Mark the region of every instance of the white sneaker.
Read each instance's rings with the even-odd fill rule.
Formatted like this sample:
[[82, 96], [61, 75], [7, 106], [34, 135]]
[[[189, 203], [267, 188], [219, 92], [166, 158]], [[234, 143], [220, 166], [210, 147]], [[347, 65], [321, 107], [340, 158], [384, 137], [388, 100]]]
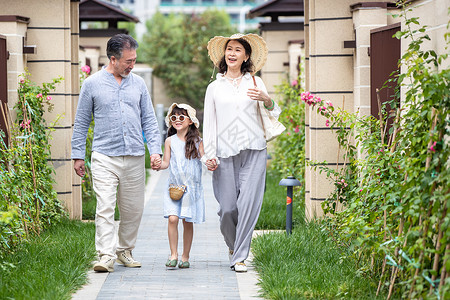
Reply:
[[119, 263], [123, 264], [126, 267], [133, 267], [131, 268], [137, 267], [141, 267], [141, 263], [133, 259], [131, 252], [132, 251], [127, 250], [120, 252], [116, 253], [118, 262]]
[[235, 264], [234, 267], [235, 272], [247, 272], [247, 267], [244, 262], [239, 262]]
[[115, 259], [109, 256], [105, 255], [101, 257], [100, 261], [95, 263], [94, 266], [94, 271], [99, 272], [114, 272], [114, 267]]

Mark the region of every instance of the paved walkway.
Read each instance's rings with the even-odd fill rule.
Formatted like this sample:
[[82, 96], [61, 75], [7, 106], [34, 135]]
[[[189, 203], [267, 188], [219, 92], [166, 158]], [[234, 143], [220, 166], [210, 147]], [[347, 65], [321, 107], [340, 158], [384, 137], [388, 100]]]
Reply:
[[[206, 223], [194, 226], [194, 239], [190, 256], [191, 268], [170, 270], [164, 266], [170, 252], [167, 235], [167, 221], [163, 216], [163, 194], [168, 174], [168, 170], [157, 172], [151, 170], [151, 176], [146, 188], [146, 203], [135, 250], [133, 252], [134, 257], [142, 263], [142, 268], [126, 268], [116, 263], [114, 273], [96, 273], [92, 271], [88, 274], [90, 283], [73, 295], [73, 300], [85, 300], [96, 299], [100, 300], [123, 299], [223, 299], [258, 299], [257, 275], [252, 266], [250, 261], [246, 261], [249, 268], [248, 273], [236, 273], [230, 270], [228, 262], [228, 250], [220, 231], [217, 213], [218, 205], [213, 195], [210, 172], [204, 170], [203, 180], [206, 209]], [[182, 225], [180, 221], [179, 228], [179, 252], [181, 258], [182, 246]]]

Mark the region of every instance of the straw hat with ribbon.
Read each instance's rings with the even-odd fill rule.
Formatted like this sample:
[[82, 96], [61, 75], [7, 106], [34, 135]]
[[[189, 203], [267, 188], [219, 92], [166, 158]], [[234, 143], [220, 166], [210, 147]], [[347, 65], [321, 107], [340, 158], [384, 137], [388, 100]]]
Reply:
[[171, 115], [174, 108], [175, 107], [181, 108], [186, 110], [190, 119], [194, 123], [197, 128], [199, 127], [199, 122], [196, 116], [196, 110], [189, 105], [187, 104], [181, 104], [173, 103], [169, 108], [168, 112], [165, 118], [165, 122], [167, 127], [170, 128], [170, 122], [169, 118]]
[[252, 52], [250, 58], [253, 63], [254, 67], [254, 74], [261, 69], [267, 60], [268, 50], [266, 43], [263, 38], [258, 35], [254, 34], [242, 34], [238, 33], [233, 35], [229, 37], [217, 36], [213, 37], [207, 44], [208, 54], [210, 58], [213, 62], [216, 67], [219, 67], [220, 62], [224, 56], [225, 52], [225, 46], [229, 40], [236, 39], [243, 39], [249, 43], [252, 49]]

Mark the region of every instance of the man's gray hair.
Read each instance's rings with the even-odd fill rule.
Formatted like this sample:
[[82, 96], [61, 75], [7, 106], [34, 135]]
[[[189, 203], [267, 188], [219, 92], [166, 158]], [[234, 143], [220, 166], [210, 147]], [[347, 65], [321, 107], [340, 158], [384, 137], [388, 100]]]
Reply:
[[135, 49], [137, 49], [139, 45], [135, 39], [129, 35], [125, 34], [117, 34], [112, 37], [107, 43], [107, 48], [106, 52], [109, 59], [113, 56], [117, 59], [119, 59], [122, 57], [122, 53], [124, 49], [130, 50]]

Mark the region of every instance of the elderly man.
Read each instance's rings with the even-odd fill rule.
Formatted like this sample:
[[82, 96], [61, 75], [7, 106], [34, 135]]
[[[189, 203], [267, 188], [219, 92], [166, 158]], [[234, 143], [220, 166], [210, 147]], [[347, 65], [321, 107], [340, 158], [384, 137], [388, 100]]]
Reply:
[[[161, 138], [151, 99], [143, 79], [131, 72], [136, 61], [137, 42], [130, 36], [125, 34], [119, 34], [112, 37], [107, 44], [108, 65], [85, 80], [81, 89], [74, 125], [72, 141], [72, 157], [76, 174], [83, 178], [85, 171], [84, 163], [87, 133], [93, 115], [95, 123], [92, 150], [91, 167], [94, 189], [97, 196], [95, 245], [100, 260], [93, 265], [96, 272], [113, 272], [116, 259], [126, 267], [141, 267], [141, 263], [135, 260], [132, 255], [143, 211], [144, 201], [145, 169], [145, 149], [142, 132], [144, 132], [151, 157], [152, 168], [158, 169], [161, 162]], [[114, 216], [116, 201], [120, 212], [120, 222], [117, 236], [115, 231]]]

